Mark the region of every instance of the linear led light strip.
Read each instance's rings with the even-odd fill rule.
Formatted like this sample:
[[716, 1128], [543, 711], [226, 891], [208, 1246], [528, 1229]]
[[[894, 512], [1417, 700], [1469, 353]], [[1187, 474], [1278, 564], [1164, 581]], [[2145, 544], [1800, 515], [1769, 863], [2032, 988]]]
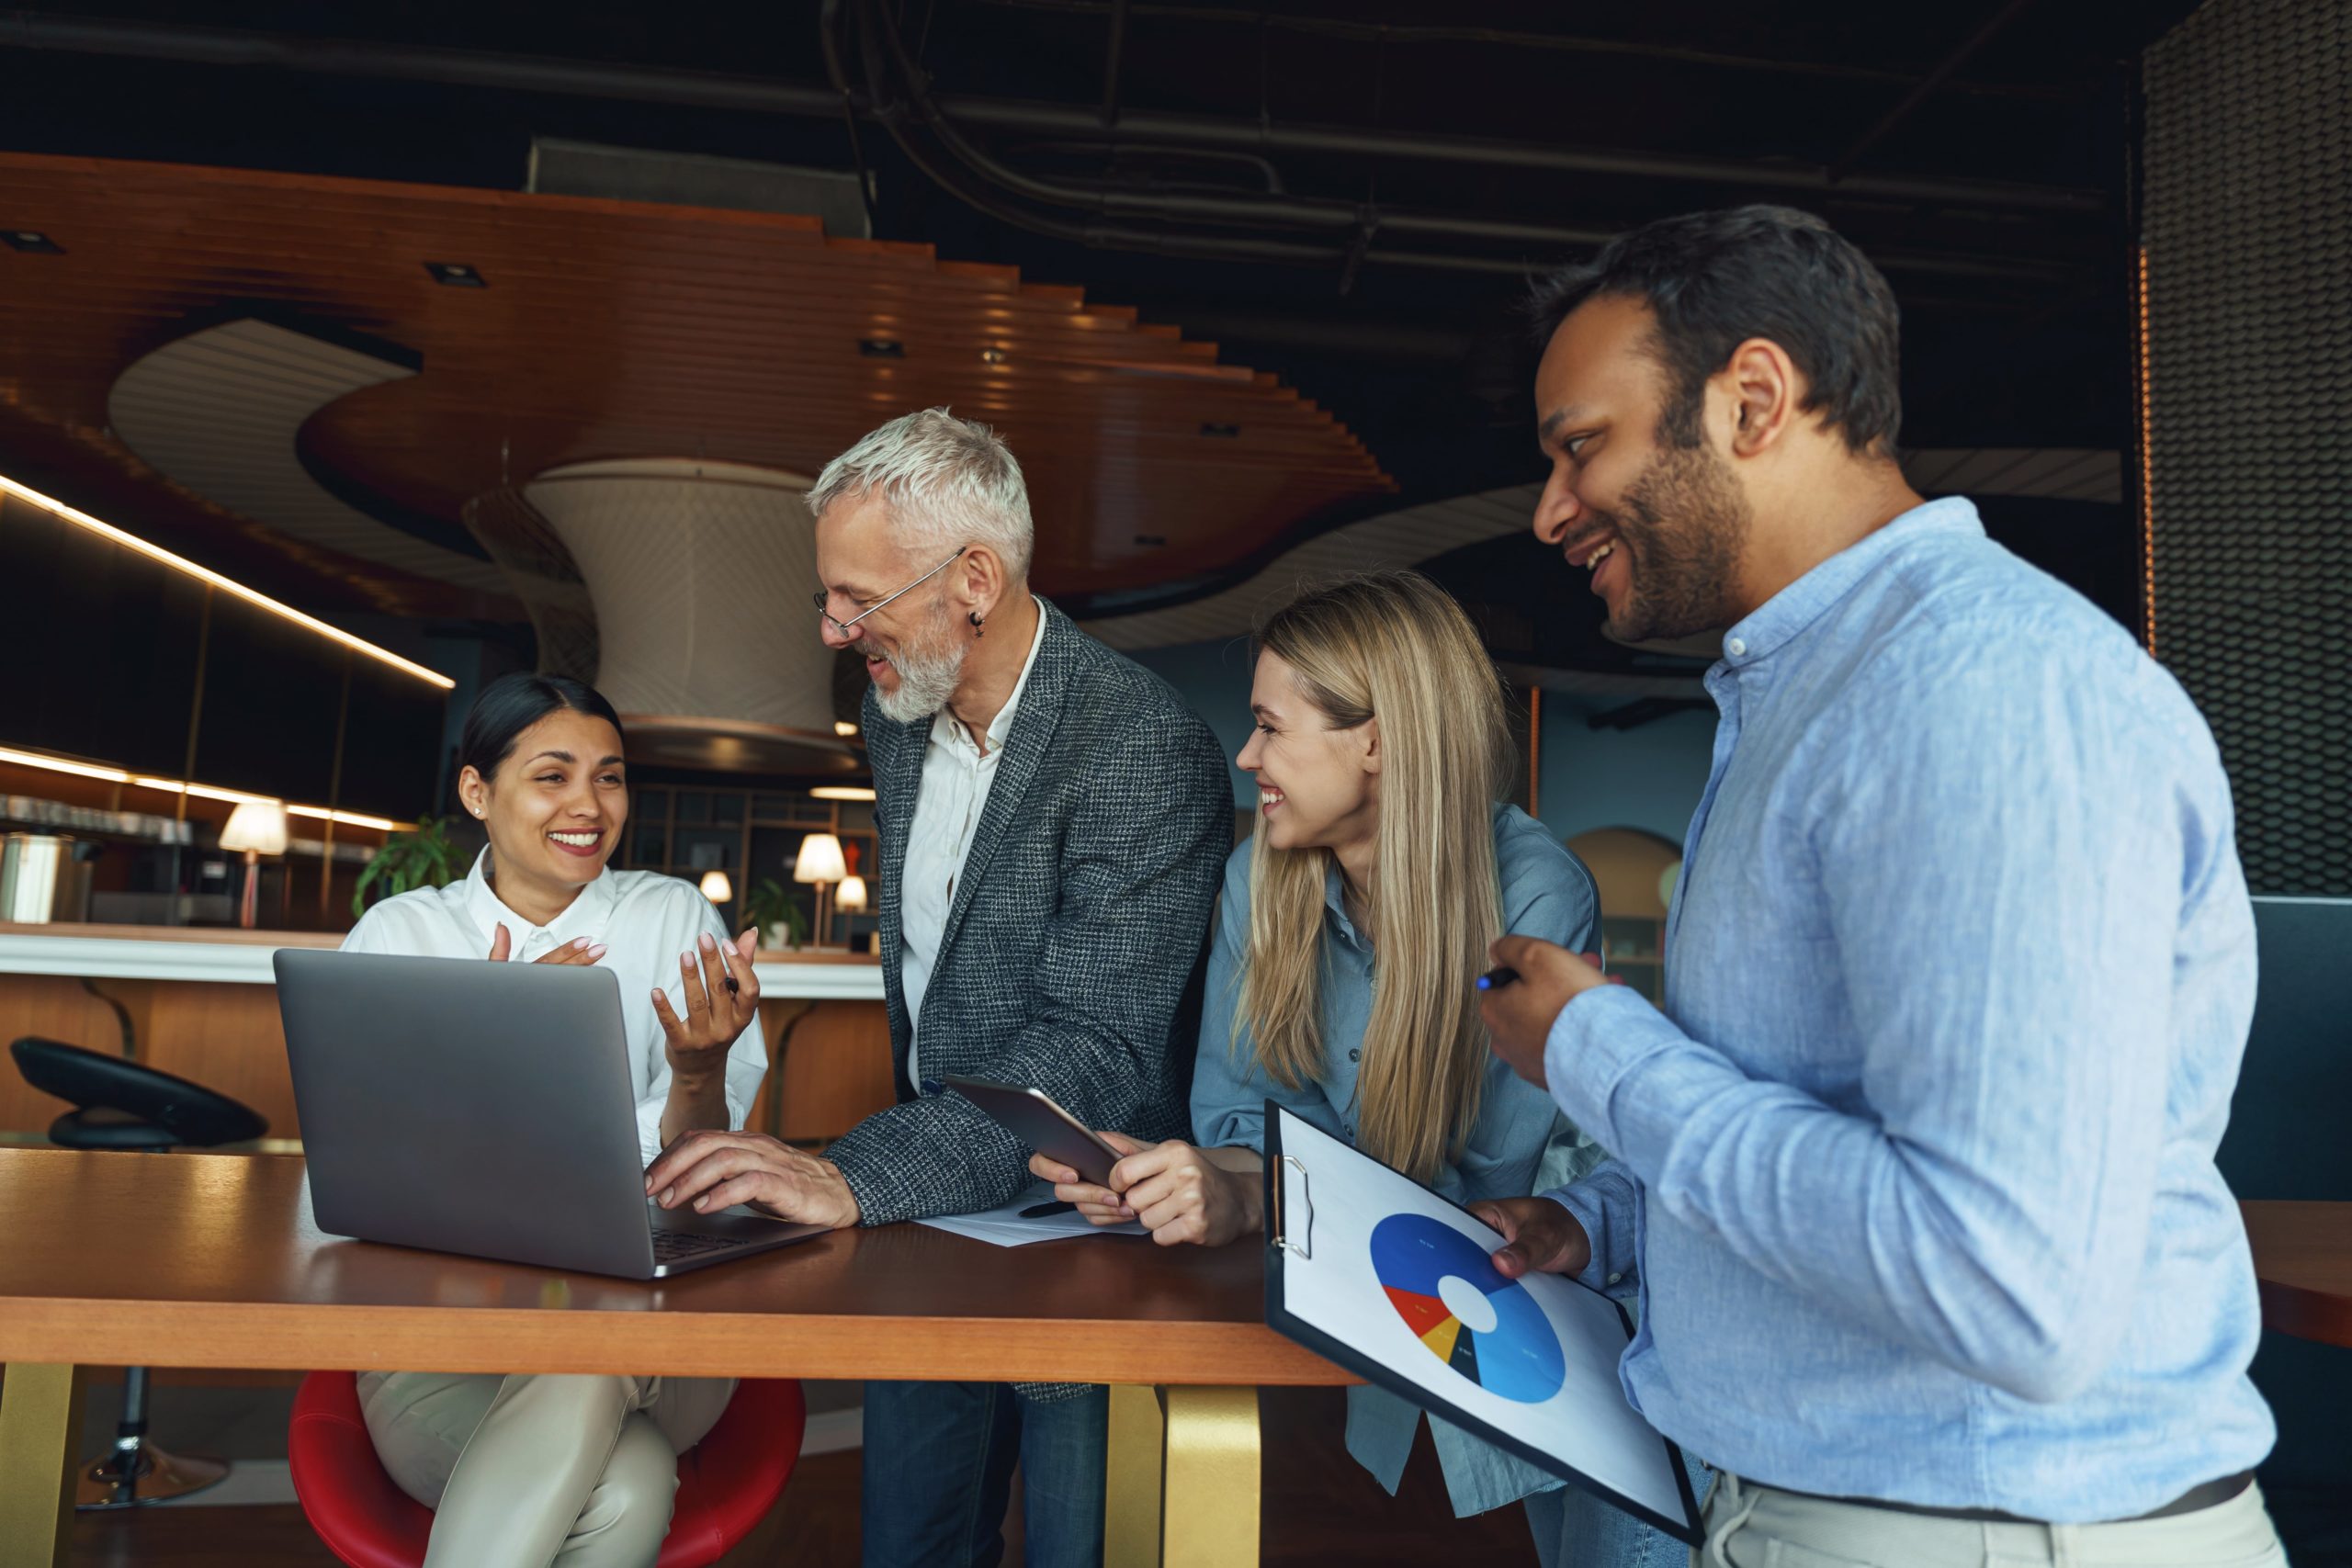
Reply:
[[455, 681], [315, 618], [14, 480], [0, 474], [0, 491], [35, 504], [64, 520], [277, 615], [330, 640], [387, 664], [442, 690], [453, 690]]
[[[0, 747], [0, 761], [168, 793], [233, 803], [256, 802], [276, 803], [276, 797], [153, 776], [135, 775], [121, 770]], [[369, 815], [290, 804], [285, 807], [289, 816], [390, 831], [404, 830], [413, 826]]]

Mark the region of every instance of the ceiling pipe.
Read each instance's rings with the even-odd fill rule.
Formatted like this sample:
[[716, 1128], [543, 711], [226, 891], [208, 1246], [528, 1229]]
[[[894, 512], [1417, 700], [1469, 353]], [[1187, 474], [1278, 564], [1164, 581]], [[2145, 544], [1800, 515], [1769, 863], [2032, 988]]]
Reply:
[[1931, 97], [1987, 43], [2033, 4], [2035, 0], [2012, 0], [1935, 66], [1908, 94], [1828, 167], [1832, 182], [1846, 181], [1855, 165], [1874, 147]]
[[[1105, 218], [1170, 219], [1240, 226], [1293, 226], [1324, 231], [1339, 242], [1333, 250], [1288, 245], [1283, 257], [1261, 250], [1251, 258], [1340, 266], [1345, 285], [1364, 264], [1446, 267], [1526, 275], [1529, 261], [1390, 250], [1373, 243], [1375, 234], [1521, 244], [1557, 254], [1595, 250], [1615, 237], [1611, 231], [1394, 210], [1312, 198], [1125, 192], [1115, 187], [1066, 186], [1009, 167], [967, 140], [944, 105], [929, 93], [888, 17], [869, 3], [857, 5], [867, 65], [869, 96], [890, 123], [902, 96], [945, 152], [978, 180], [1018, 200], [1083, 209]], [[2064, 277], [2064, 269], [2008, 259], [1880, 251], [1872, 254], [1883, 267], [1962, 276], [2045, 281]], [[1148, 232], [1096, 226], [1087, 243], [1183, 254]], [[990, 215], [1044, 234], [1058, 231], [1039, 226], [1039, 215], [1001, 203], [981, 208]], [[828, 69], [840, 73], [839, 4], [826, 5]], [[900, 145], [935, 181], [942, 176], [895, 124]], [[973, 201], [967, 183], [940, 181], [962, 200]], [[877, 72], [883, 54], [895, 69], [897, 83], [887, 83]]]
[[[1916, 73], [1882, 67], [1736, 54], [1650, 41], [1472, 26], [1363, 21], [1346, 17], [1290, 15], [1261, 8], [1246, 9], [1191, 4], [1129, 4], [1129, 0], [976, 0], [999, 8], [1100, 17], [1114, 5], [1136, 17], [1207, 26], [1225, 25], [1362, 42], [1401, 44], [1476, 44], [1526, 51], [1627, 57], [1698, 67], [1911, 87], [1918, 79]], [[1952, 90], [1975, 95], [2058, 102], [2076, 99], [2084, 95], [2063, 85], [1961, 80], [1951, 84]]]
[[[243, 68], [269, 68], [822, 118], [840, 116], [843, 100], [824, 87], [718, 73], [375, 42], [356, 42], [174, 24], [69, 17], [18, 11], [0, 15], [0, 45]], [[1826, 165], [1565, 146], [1434, 133], [1252, 122], [1127, 108], [1118, 116], [1123, 139], [1268, 153], [1292, 152], [1712, 183], [1748, 188], [1846, 195], [1957, 208], [2098, 215], [2110, 204], [2098, 190], [1921, 175], [1852, 175], [1838, 181]], [[1048, 136], [1100, 135], [1100, 108], [944, 96], [937, 106], [962, 125]], [[871, 101], [853, 95], [853, 108], [869, 118], [877, 112]]]
[[1114, 0], [1110, 14], [1101, 121], [1103, 130], [1109, 130], [1117, 128], [1119, 117], [1119, 82], [1130, 0]]

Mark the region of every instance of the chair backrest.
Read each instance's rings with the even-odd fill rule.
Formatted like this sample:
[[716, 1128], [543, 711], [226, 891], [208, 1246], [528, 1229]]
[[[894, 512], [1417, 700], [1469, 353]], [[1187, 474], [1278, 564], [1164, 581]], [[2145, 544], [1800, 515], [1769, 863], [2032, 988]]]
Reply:
[[124, 1059], [38, 1037], [16, 1040], [9, 1048], [22, 1077], [30, 1087], [82, 1108], [118, 1111], [168, 1131], [174, 1144], [187, 1147], [207, 1147], [261, 1137], [267, 1132], [266, 1120], [243, 1103], [190, 1081]]

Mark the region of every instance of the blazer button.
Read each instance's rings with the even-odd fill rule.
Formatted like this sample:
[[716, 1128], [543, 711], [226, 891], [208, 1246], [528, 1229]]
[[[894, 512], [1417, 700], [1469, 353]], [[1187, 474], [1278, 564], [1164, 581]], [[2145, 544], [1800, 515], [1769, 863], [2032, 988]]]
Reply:
[[1352, 1048], [1348, 1052], [1349, 1060], [1352, 1063], [1360, 1060], [1360, 1048]]

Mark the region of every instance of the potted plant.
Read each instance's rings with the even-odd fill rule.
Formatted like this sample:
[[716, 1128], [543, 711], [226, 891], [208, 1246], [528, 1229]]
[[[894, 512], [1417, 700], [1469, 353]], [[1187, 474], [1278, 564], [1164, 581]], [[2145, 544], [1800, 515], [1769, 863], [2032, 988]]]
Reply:
[[808, 921], [796, 900], [775, 878], [763, 878], [746, 893], [743, 908], [746, 922], [759, 931], [759, 947], [777, 946], [775, 932], [781, 927], [786, 934], [786, 944], [796, 949], [808, 938]]
[[381, 896], [391, 897], [422, 886], [442, 887], [456, 880], [462, 871], [462, 852], [448, 834], [454, 817], [421, 818], [413, 832], [390, 835], [369, 860], [360, 874], [351, 908], [356, 919], [364, 913], [371, 888], [380, 885]]

